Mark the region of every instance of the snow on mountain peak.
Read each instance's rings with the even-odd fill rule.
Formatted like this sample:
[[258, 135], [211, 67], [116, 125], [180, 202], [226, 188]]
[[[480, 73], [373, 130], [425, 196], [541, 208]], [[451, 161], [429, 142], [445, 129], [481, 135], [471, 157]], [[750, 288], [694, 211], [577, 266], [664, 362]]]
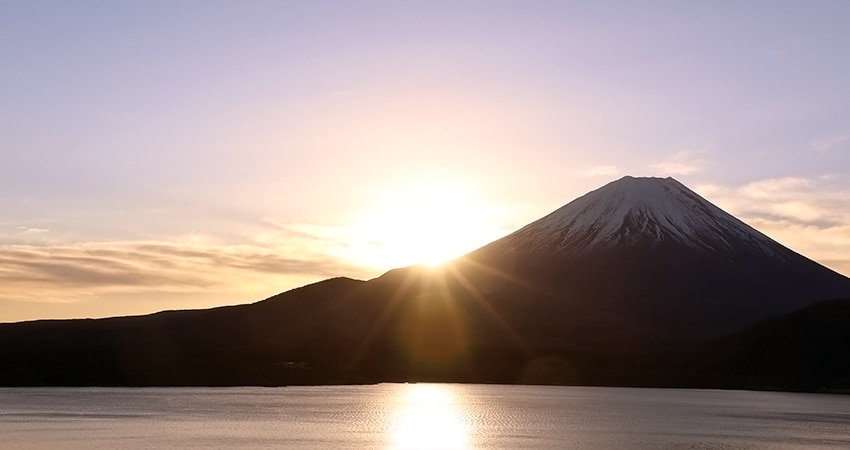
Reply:
[[648, 178], [627, 176], [603, 186], [576, 199], [548, 215], [524, 227], [501, 240], [499, 247], [511, 251], [581, 254], [590, 250], [646, 243], [652, 244], [671, 240], [687, 246], [715, 251], [736, 249], [744, 246], [776, 256], [785, 253], [782, 246], [720, 209], [672, 178]]

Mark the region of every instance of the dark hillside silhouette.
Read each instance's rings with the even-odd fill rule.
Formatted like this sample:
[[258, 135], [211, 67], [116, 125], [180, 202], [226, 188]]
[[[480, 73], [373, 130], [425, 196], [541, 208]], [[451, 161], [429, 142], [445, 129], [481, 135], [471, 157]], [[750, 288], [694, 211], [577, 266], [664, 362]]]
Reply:
[[39, 385], [266, 385], [430, 381], [793, 389], [850, 389], [850, 363], [842, 351], [850, 342], [850, 300], [829, 300], [850, 297], [850, 280], [782, 246], [714, 206], [673, 179], [625, 177], [592, 192], [508, 236], [438, 268], [414, 267], [396, 269], [368, 282], [337, 278], [295, 289], [250, 305], [95, 320], [39, 321], [0, 325], [0, 384], [8, 386]]

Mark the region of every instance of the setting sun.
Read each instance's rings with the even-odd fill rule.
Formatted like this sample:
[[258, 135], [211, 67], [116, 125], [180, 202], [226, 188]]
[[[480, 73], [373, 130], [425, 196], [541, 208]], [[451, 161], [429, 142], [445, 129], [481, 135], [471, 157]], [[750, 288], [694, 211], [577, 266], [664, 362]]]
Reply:
[[438, 265], [499, 237], [500, 231], [493, 227], [494, 208], [476, 199], [471, 184], [444, 178], [432, 178], [399, 183], [395, 186], [385, 187], [375, 196], [376, 200], [364, 209], [354, 227], [350, 258], [358, 264], [374, 267], [389, 268], [415, 264]]

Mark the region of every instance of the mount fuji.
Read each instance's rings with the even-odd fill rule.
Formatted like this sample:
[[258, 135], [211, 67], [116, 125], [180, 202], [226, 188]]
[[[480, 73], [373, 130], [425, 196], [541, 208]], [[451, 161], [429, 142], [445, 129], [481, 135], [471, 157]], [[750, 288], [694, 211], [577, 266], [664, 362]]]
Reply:
[[[709, 336], [727, 333], [762, 320], [796, 310], [820, 300], [850, 295], [849, 279], [787, 248], [730, 215], [673, 179], [623, 177], [585, 195], [511, 234], [465, 256], [454, 263], [457, 268], [472, 278], [483, 278], [477, 272], [498, 273], [511, 284], [545, 289], [555, 302], [606, 311], [609, 318], [617, 318], [621, 325], [650, 328], [669, 335]], [[492, 277], [488, 281], [505, 285]]]
[[0, 385], [263, 385], [432, 381], [770, 388], [791, 389], [850, 388], [850, 357], [844, 349], [850, 344], [850, 280], [789, 249], [728, 214], [673, 179], [624, 177], [582, 196], [527, 226], [438, 268], [416, 266], [395, 269], [369, 281], [334, 278], [283, 293], [257, 303], [195, 311], [169, 311], [145, 316], [87, 320], [41, 321], [0, 325]]
[[636, 178], [627, 176], [580, 197], [554, 212], [489, 246], [508, 252], [571, 256], [579, 256], [600, 250], [645, 244], [652, 246], [666, 242], [673, 242], [698, 250], [733, 253], [744, 251], [782, 259], [790, 258], [788, 250], [707, 201], [672, 178]]

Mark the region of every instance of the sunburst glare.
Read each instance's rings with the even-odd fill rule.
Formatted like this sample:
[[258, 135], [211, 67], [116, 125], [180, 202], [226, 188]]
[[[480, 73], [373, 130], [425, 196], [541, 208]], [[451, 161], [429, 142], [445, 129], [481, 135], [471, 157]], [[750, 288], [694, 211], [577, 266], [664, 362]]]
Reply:
[[356, 264], [369, 267], [386, 268], [417, 264], [436, 265], [458, 256], [498, 237], [503, 231], [495, 228], [493, 218], [498, 212], [493, 207], [475, 198], [471, 184], [443, 178], [435, 178], [403, 183], [383, 189], [376, 196], [375, 202], [368, 206], [355, 222], [349, 256]]

